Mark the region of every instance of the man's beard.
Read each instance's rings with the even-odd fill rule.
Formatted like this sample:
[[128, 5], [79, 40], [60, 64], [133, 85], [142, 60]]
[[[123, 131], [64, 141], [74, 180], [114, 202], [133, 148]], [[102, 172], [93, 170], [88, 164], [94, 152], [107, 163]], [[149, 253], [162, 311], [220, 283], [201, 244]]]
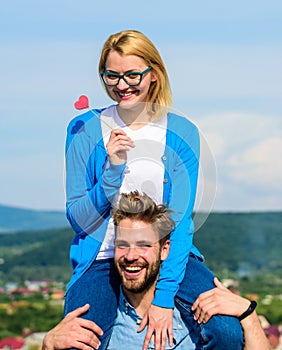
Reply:
[[161, 263], [160, 255], [157, 260], [148, 268], [147, 267], [146, 273], [143, 278], [142, 280], [138, 279], [126, 279], [123, 274], [120, 274], [121, 276], [123, 288], [128, 291], [132, 293], [141, 293], [149, 289], [156, 281], [158, 277], [160, 269]]

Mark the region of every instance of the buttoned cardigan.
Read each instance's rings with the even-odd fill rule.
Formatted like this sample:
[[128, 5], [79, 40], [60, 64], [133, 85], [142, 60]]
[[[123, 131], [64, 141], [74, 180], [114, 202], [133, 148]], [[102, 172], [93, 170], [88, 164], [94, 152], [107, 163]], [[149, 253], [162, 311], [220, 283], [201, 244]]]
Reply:
[[[66, 141], [66, 215], [75, 233], [70, 250], [70, 258], [73, 269], [72, 276], [67, 288], [68, 289], [84, 274], [96, 258], [105, 235], [111, 213], [111, 205], [120, 188], [126, 164], [116, 165], [109, 163], [102, 135], [101, 124], [99, 117], [103, 109], [95, 109], [74, 118], [68, 125]], [[171, 215], [176, 225], [171, 235], [170, 256], [163, 262], [156, 288], [153, 304], [169, 308], [174, 307], [174, 298], [184, 275], [190, 252], [201, 257], [199, 250], [194, 246], [193, 241], [194, 228], [192, 215], [196, 194], [200, 149], [200, 143], [198, 129], [191, 121], [184, 117], [172, 113], [168, 113], [165, 150], [162, 159], [164, 166], [163, 193], [163, 203], [172, 211]]]

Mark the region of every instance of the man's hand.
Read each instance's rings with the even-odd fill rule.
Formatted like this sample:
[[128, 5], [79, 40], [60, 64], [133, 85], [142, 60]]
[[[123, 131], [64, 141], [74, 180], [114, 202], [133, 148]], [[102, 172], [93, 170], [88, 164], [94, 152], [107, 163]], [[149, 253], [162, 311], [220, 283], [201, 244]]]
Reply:
[[85, 313], [90, 308], [89, 304], [87, 304], [82, 307], [78, 308], [67, 315], [58, 325], [48, 332], [44, 338], [43, 343], [42, 350], [46, 350], [65, 349], [74, 347], [75, 348], [83, 350], [89, 350], [98, 349], [100, 345], [100, 341], [98, 336], [104, 335], [102, 329], [92, 321], [81, 318], [79, 316]]
[[147, 350], [150, 340], [153, 335], [154, 339], [155, 350], [165, 350], [167, 334], [168, 336], [168, 341], [170, 346], [173, 347], [173, 332], [172, 328], [173, 320], [172, 322], [173, 316], [173, 309], [163, 308], [153, 305], [152, 304], [143, 318], [140, 326], [137, 331], [141, 332], [146, 326], [148, 323], [148, 327], [143, 346], [142, 350]]
[[192, 307], [192, 311], [194, 311], [194, 319], [198, 321], [198, 323], [207, 323], [212, 316], [217, 314], [228, 315], [237, 317], [241, 315], [250, 305], [250, 301], [244, 298], [233, 293], [229, 290], [216, 278], [214, 280], [215, 288], [199, 295]]

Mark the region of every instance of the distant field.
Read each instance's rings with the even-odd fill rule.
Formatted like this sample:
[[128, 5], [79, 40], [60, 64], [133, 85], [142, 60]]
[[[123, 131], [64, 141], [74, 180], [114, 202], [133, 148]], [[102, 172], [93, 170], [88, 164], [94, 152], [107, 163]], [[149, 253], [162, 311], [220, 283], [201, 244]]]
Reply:
[[[260, 273], [265, 274], [265, 271], [269, 271], [282, 279], [282, 260], [281, 256], [282, 246], [282, 212], [270, 213], [212, 213], [202, 227], [195, 234], [195, 243], [205, 257], [207, 265], [217, 274], [227, 270], [238, 278], [242, 278]], [[5, 281], [46, 278], [57, 279], [63, 281], [68, 281], [71, 271], [68, 254], [73, 235], [72, 229], [67, 227], [57, 229], [28, 231], [0, 235], [0, 280]]]

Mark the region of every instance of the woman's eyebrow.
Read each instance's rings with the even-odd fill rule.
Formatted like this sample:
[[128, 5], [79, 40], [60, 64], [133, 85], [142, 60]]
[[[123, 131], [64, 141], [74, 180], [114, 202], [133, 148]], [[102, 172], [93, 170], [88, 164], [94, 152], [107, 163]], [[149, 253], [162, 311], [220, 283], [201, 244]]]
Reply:
[[117, 71], [110, 69], [106, 69], [103, 71], [116, 74], [121, 75], [134, 72], [139, 73], [142, 71], [139, 69], [133, 68], [135, 69], [130, 69], [126, 71], [123, 73], [118, 73]]

